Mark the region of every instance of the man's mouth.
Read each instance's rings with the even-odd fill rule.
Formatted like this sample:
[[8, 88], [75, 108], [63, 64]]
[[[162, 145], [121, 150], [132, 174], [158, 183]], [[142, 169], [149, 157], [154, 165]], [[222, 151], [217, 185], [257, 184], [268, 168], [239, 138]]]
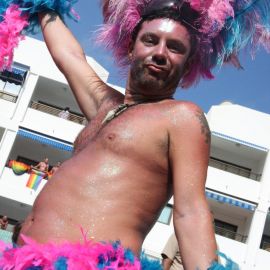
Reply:
[[157, 73], [163, 73], [168, 72], [168, 69], [162, 66], [160, 66], [153, 64], [147, 64], [147, 68], [151, 71]]

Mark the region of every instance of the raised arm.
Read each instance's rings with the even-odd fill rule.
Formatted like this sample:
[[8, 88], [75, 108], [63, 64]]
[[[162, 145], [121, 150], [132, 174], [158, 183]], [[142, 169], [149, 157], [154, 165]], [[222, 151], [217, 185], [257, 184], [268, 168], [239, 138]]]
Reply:
[[204, 270], [208, 269], [213, 261], [217, 259], [215, 253], [217, 249], [211, 215], [205, 195], [205, 184], [207, 173], [209, 155], [210, 139], [210, 134], [206, 119], [202, 111], [195, 105], [191, 103], [180, 103], [174, 111], [174, 121], [169, 131], [170, 144], [169, 153], [170, 164], [172, 171], [174, 195], [174, 222], [175, 230], [183, 260], [184, 270], [196, 270], [194, 269]]
[[49, 12], [45, 13], [39, 14], [40, 23], [46, 44], [55, 63], [66, 78], [71, 88], [82, 111], [88, 120], [90, 120], [96, 115], [97, 111], [105, 99], [120, 95], [118, 92], [109, 87], [100, 79], [96, 73], [87, 62], [85, 56], [84, 52], [80, 45], [68, 28], [65, 25], [57, 14], [53, 12]]

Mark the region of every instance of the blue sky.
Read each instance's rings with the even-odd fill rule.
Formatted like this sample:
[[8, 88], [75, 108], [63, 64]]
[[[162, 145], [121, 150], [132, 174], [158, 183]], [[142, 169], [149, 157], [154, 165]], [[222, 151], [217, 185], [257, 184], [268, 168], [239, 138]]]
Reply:
[[[270, 55], [260, 49], [254, 61], [248, 54], [241, 55], [241, 63], [244, 69], [239, 71], [232, 66], [227, 65], [214, 71], [216, 78], [213, 80], [201, 80], [197, 86], [186, 90], [178, 89], [174, 98], [181, 100], [189, 100], [201, 106], [206, 113], [212, 105], [217, 105], [225, 100], [263, 112], [270, 114]], [[76, 23], [69, 21], [66, 22], [84, 49], [86, 54], [94, 58], [110, 72], [109, 82], [125, 87], [125, 78], [121, 77], [114, 63], [110, 53], [97, 46], [93, 39], [95, 31], [102, 22], [101, 11], [99, 5], [99, 0], [81, 0], [75, 5], [75, 9], [80, 16], [80, 21]]]

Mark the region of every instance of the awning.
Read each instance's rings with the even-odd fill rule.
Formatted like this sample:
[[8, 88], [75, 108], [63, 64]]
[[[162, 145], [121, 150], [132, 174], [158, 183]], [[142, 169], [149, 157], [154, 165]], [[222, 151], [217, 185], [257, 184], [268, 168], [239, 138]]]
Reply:
[[73, 151], [73, 146], [70, 144], [68, 144], [56, 139], [47, 137], [46, 135], [37, 134], [33, 132], [27, 130], [21, 129], [19, 129], [18, 134], [19, 135], [32, 140], [37, 141], [41, 143], [46, 144], [58, 149], [71, 152]]
[[256, 207], [256, 204], [254, 204], [241, 200], [224, 195], [219, 193], [207, 190], [206, 191], [206, 197], [210, 199], [215, 200], [222, 203], [226, 203], [231, 205], [245, 209], [249, 211], [254, 211]]

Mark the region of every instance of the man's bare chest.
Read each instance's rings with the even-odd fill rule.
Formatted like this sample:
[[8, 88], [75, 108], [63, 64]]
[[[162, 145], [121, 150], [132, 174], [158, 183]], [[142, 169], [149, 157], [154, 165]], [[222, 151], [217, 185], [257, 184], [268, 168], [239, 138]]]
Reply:
[[162, 116], [154, 113], [141, 106], [141, 108], [135, 107], [135, 106], [126, 110], [112, 119], [104, 122], [104, 118], [107, 114], [105, 113], [98, 115], [79, 135], [75, 142], [76, 152], [80, 151], [89, 145], [97, 144], [102, 146], [104, 149], [113, 151], [119, 153], [132, 153], [137, 154], [142, 152], [145, 156], [145, 152], [149, 155], [154, 155], [158, 154], [163, 155], [167, 155], [168, 144], [168, 140], [165, 126], [162, 120]]

